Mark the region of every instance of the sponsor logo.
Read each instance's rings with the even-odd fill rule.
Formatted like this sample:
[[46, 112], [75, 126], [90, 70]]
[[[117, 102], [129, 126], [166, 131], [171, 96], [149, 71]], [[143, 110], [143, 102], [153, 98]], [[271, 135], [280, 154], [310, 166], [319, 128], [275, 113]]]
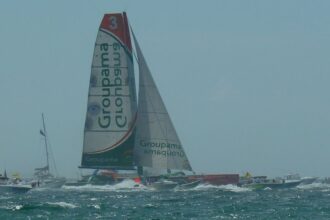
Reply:
[[165, 142], [154, 142], [150, 141], [140, 140], [139, 145], [143, 148], [143, 152], [146, 154], [150, 154], [155, 155], [166, 157], [177, 157], [184, 158], [185, 156], [184, 152], [181, 146], [181, 145], [173, 143]]
[[[102, 78], [101, 83], [102, 89], [101, 114], [98, 118], [98, 125], [102, 128], [109, 128], [114, 118], [115, 127], [122, 128], [127, 125], [127, 118], [124, 114], [123, 99], [123, 85], [124, 87], [122, 76], [122, 63], [121, 61], [122, 59], [120, 51], [122, 48], [120, 44], [115, 42], [111, 45], [104, 43], [99, 45], [101, 53], [101, 74]], [[114, 109], [111, 113], [110, 106], [114, 106], [111, 108]], [[114, 68], [113, 71], [110, 72], [110, 68]], [[114, 80], [110, 80], [110, 73], [111, 77]], [[110, 67], [110, 63], [114, 65]], [[113, 87], [113, 90], [109, 89]]]

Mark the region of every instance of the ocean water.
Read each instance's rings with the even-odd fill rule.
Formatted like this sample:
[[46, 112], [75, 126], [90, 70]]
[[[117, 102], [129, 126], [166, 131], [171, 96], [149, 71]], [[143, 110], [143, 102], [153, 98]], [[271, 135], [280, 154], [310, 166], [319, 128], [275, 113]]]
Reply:
[[316, 183], [290, 189], [254, 191], [234, 186], [220, 186], [200, 185], [195, 188], [187, 190], [154, 191], [144, 187], [134, 188], [134, 182], [127, 181], [118, 185], [112, 186], [99, 186], [65, 187], [61, 189], [35, 189], [23, 194], [0, 193], [0, 219], [98, 219], [223, 219], [330, 219], [330, 185]]

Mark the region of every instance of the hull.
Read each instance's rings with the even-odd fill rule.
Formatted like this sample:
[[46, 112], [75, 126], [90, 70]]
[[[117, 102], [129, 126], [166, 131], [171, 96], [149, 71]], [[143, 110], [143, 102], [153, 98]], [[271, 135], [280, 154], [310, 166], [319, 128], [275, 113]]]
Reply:
[[178, 186], [178, 183], [176, 182], [165, 180], [161, 181], [158, 181], [151, 184], [150, 183], [150, 187], [156, 190], [168, 190], [173, 189]]
[[181, 184], [177, 187], [180, 189], [190, 189], [194, 188], [200, 184], [201, 182], [202, 184], [202, 180], [195, 180], [197, 181], [188, 182], [190, 183]]
[[323, 179], [322, 178], [321, 183], [326, 184], [330, 184], [330, 177], [327, 177]]
[[79, 186], [83, 186], [87, 184], [85, 181], [84, 183], [78, 182], [68, 182], [70, 183], [66, 183], [65, 182], [64, 187], [70, 186], [69, 187], [75, 186], [73, 187]]
[[[197, 175], [177, 176], [170, 176], [166, 178], [181, 185], [192, 183], [198, 181], [198, 183], [209, 184], [217, 186], [222, 185], [230, 185], [228, 184], [234, 185], [238, 185], [239, 181], [239, 175], [237, 174], [210, 174], [206, 175]], [[151, 177], [147, 177], [145, 182], [152, 183], [160, 180], [164, 176], [153, 176]]]
[[276, 183], [254, 183], [243, 185], [243, 187], [245, 187], [257, 190], [261, 190], [266, 188], [275, 189], [280, 189], [293, 188], [297, 186], [302, 182], [300, 181], [291, 181], [293, 182]]
[[[211, 174], [209, 175], [197, 175], [177, 176], [179, 177], [174, 176], [165, 178], [169, 181], [164, 183], [162, 180], [165, 176], [157, 176], [147, 177], [143, 179], [144, 184], [152, 187], [158, 190], [174, 188], [176, 186], [177, 186], [183, 189], [193, 188], [202, 183], [205, 184], [209, 184], [217, 186], [220, 185], [227, 185], [229, 184], [234, 185], [238, 185], [239, 181], [239, 174]], [[65, 186], [79, 186], [88, 184], [95, 185], [109, 185], [116, 184], [120, 182], [125, 179], [131, 179], [133, 180], [137, 177], [120, 177], [98, 176], [94, 176], [87, 181], [69, 182], [65, 183]]]
[[191, 175], [187, 176], [188, 179], [193, 180], [201, 180], [203, 184], [204, 183], [214, 185], [229, 185], [227, 184], [237, 185], [239, 182], [239, 175], [237, 174], [209, 174], [207, 175]]
[[66, 187], [67, 186], [71, 187], [72, 186], [76, 187], [77, 186], [83, 186], [89, 184], [87, 181], [77, 181], [73, 182], [67, 182], [63, 185]]
[[82, 176], [84, 177], [80, 180], [72, 182], [73, 181], [68, 181], [63, 185], [66, 186], [81, 186], [86, 185], [88, 184], [97, 186], [110, 185], [118, 184], [124, 180], [130, 179], [134, 181], [137, 181], [135, 180], [140, 178], [139, 177], [136, 173], [127, 173], [125, 174], [113, 172], [108, 172], [104, 171], [94, 175], [95, 174], [91, 175]]
[[74, 180], [69, 181], [71, 180], [65, 182], [64, 186], [82, 186], [88, 184], [89, 184], [89, 180], [90, 180], [92, 176], [90, 175], [83, 175], [81, 179], [73, 181]]
[[13, 185], [7, 184], [9, 185], [0, 185], [0, 192], [4, 192], [17, 193], [25, 193], [32, 189], [32, 186], [30, 185]]
[[304, 185], [310, 184], [314, 183], [317, 179], [317, 177], [308, 177], [310, 178], [305, 178], [301, 179], [301, 184]]
[[66, 180], [65, 178], [53, 178], [49, 179], [46, 179], [41, 182], [40, 187], [43, 188], [50, 188], [54, 189], [56, 188], [60, 188], [65, 184]]

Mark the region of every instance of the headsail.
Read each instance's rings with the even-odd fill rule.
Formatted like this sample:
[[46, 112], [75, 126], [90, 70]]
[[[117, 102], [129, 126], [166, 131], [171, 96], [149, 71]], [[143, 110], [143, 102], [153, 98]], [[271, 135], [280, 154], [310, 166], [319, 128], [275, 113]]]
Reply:
[[94, 168], [127, 168], [133, 166], [133, 154], [135, 131], [136, 113], [137, 109], [135, 84], [132, 55], [132, 49], [126, 13], [105, 14], [98, 32], [95, 47], [91, 71], [86, 118], [85, 124], [82, 163], [81, 167]]
[[160, 169], [165, 169], [192, 170], [189, 162], [164, 104], [143, 55], [138, 43], [133, 33], [134, 40], [137, 54], [139, 69], [139, 85], [138, 106], [137, 129], [137, 133], [135, 147], [135, 153], [134, 157], [137, 165]]

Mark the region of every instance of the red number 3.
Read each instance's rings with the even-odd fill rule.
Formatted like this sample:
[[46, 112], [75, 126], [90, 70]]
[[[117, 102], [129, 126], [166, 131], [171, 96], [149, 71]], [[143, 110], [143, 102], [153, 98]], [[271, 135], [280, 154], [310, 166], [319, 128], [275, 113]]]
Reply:
[[111, 16], [110, 19], [110, 29], [112, 29], [113, 30], [118, 28], [117, 17], [113, 16]]

